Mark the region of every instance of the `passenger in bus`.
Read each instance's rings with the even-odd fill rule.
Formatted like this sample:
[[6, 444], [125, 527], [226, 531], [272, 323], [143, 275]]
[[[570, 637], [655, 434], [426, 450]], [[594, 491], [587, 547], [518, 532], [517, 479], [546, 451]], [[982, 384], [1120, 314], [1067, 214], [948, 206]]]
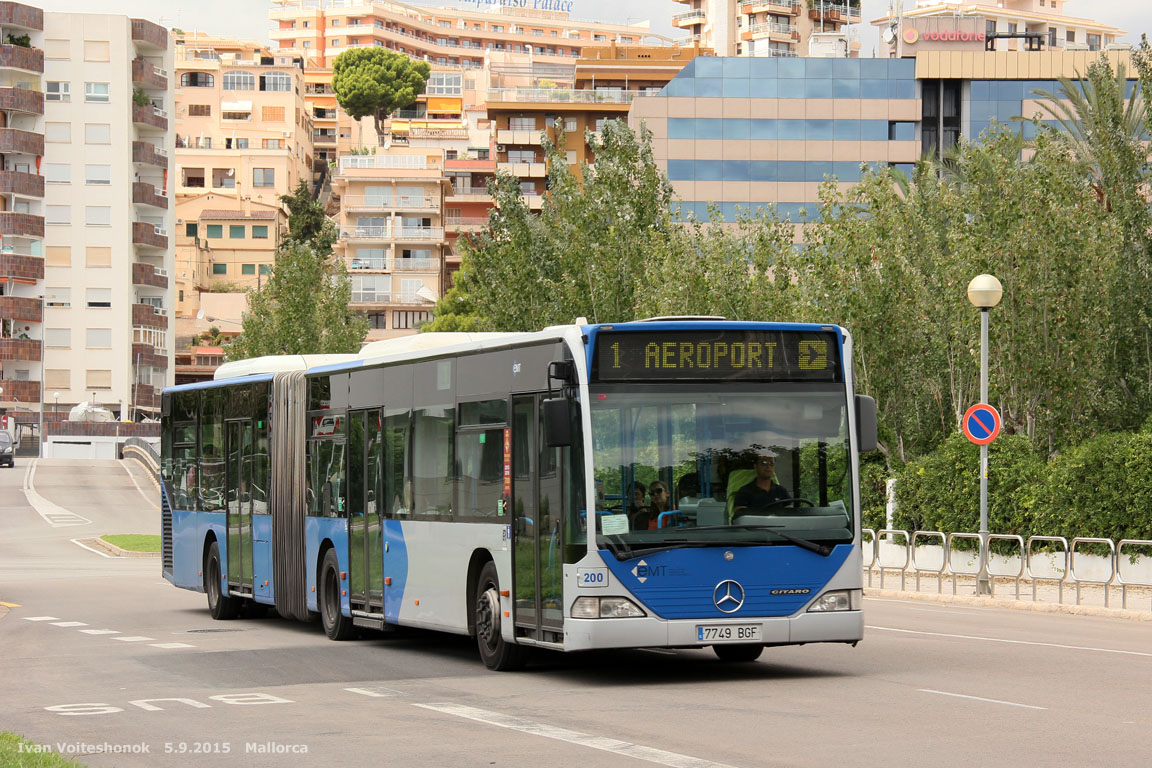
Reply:
[[[634, 530], [641, 528], [647, 528], [646, 516], [649, 508], [646, 502], [647, 486], [641, 482], [635, 481], [632, 487], [632, 500], [627, 509], [627, 513], [630, 521], [630, 527]], [[642, 515], [644, 519], [641, 522]]]
[[657, 480], [652, 482], [648, 489], [650, 500], [650, 504], [645, 513], [638, 514], [635, 519], [636, 523], [634, 526], [643, 529], [656, 530], [658, 527], [660, 514], [671, 510], [671, 499], [667, 488], [662, 481]]
[[748, 513], [763, 513], [775, 506], [780, 506], [778, 502], [790, 499], [792, 495], [775, 480], [775, 466], [777, 454], [769, 449], [759, 453], [754, 463], [755, 479], [736, 490], [733, 508], [733, 514]]

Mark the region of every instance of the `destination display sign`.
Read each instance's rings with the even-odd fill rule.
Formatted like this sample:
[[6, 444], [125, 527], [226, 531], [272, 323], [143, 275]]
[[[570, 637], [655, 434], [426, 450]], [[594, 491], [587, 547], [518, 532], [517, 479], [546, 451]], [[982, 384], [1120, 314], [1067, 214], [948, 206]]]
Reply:
[[842, 381], [839, 345], [836, 333], [813, 331], [772, 331], [723, 330], [707, 331], [602, 332], [597, 335], [591, 378], [602, 382], [633, 381], [750, 380], [755, 381]]

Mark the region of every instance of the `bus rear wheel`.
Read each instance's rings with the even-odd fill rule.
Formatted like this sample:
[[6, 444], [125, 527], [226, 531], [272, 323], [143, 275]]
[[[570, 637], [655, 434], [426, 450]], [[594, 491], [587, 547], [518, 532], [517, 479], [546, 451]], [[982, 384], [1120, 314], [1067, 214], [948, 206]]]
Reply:
[[752, 662], [759, 658], [764, 648], [764, 645], [752, 644], [726, 644], [712, 646], [713, 651], [720, 660], [726, 662]]
[[340, 641], [349, 639], [353, 634], [354, 629], [351, 618], [343, 615], [341, 609], [341, 591], [338, 556], [334, 549], [329, 549], [325, 554], [320, 571], [320, 588], [319, 593], [321, 618], [326, 633], [330, 640]]
[[210, 614], [214, 620], [228, 620], [236, 618], [242, 606], [242, 599], [223, 595], [220, 559], [218, 543], [213, 541], [209, 548], [204, 567], [204, 583]]
[[508, 671], [522, 668], [526, 660], [526, 648], [506, 642], [502, 637], [499, 587], [497, 571], [493, 562], [489, 561], [481, 571], [474, 597], [476, 639], [481, 658], [488, 668], [495, 671]]

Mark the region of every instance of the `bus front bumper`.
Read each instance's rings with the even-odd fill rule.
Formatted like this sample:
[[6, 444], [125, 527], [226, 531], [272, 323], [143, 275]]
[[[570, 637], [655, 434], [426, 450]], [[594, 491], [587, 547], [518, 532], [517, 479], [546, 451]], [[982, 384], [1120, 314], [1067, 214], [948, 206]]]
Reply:
[[769, 645], [781, 645], [826, 642], [854, 643], [862, 639], [864, 626], [863, 613], [858, 611], [806, 612], [789, 617], [769, 618], [749, 618], [740, 620], [690, 619], [667, 620], [649, 616], [636, 618], [566, 619], [564, 645], [566, 651], [637, 647], [707, 647], [718, 643], [701, 636], [715, 632], [703, 628], [756, 626], [760, 628], [758, 643]]

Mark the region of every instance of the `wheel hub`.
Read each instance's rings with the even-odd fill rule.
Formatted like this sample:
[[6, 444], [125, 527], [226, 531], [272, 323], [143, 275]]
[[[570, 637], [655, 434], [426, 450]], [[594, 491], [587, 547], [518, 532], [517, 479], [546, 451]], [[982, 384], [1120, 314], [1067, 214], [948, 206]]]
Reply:
[[477, 604], [476, 625], [477, 633], [487, 646], [492, 646], [500, 635], [500, 618], [498, 596], [495, 589], [490, 588], [481, 594]]

